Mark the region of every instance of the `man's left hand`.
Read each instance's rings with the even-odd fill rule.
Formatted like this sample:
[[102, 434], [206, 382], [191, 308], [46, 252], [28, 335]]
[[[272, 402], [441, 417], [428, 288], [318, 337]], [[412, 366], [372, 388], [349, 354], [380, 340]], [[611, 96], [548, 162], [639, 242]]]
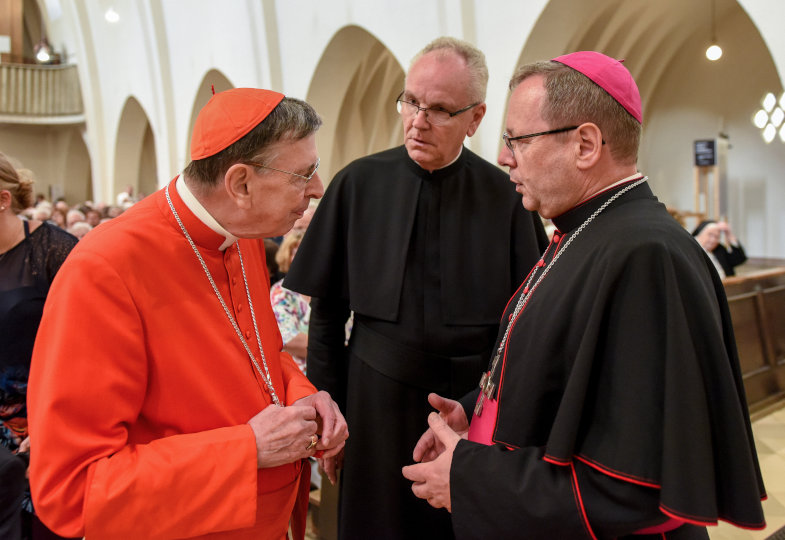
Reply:
[[323, 458], [331, 458], [341, 452], [349, 435], [347, 424], [337, 405], [326, 391], [320, 391], [295, 401], [294, 405], [308, 405], [314, 407], [317, 413], [317, 421], [320, 425], [317, 433], [320, 437], [315, 450], [324, 452], [316, 456]]
[[418, 498], [426, 499], [430, 505], [436, 508], [445, 508], [451, 512], [450, 482], [450, 471], [454, 449], [461, 438], [436, 412], [429, 414], [428, 421], [430, 428], [446, 449], [433, 461], [402, 467], [403, 476], [414, 482], [411, 490]]

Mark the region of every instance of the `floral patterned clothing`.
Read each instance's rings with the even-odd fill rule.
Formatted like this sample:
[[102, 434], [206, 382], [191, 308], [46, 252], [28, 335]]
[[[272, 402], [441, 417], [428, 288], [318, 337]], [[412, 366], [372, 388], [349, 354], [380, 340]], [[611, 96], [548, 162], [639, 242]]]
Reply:
[[[284, 346], [292, 339], [300, 333], [308, 333], [310, 310], [309, 300], [303, 295], [285, 288], [282, 284], [282, 279], [271, 286], [270, 297], [273, 310], [278, 323]], [[291, 355], [304, 374], [306, 370], [306, 359], [293, 355]]]

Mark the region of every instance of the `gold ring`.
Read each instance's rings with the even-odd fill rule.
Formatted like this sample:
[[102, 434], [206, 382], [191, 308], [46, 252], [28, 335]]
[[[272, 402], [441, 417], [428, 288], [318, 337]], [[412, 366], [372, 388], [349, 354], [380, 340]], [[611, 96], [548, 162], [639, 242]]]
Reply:
[[306, 451], [310, 451], [311, 450], [317, 445], [318, 439], [317, 434], [316, 436], [315, 434], [311, 436], [310, 444], [306, 447]]

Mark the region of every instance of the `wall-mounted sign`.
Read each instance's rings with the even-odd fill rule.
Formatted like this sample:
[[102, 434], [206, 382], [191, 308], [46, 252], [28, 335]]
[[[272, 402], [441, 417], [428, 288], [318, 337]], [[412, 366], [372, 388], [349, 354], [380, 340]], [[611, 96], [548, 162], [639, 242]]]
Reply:
[[713, 166], [717, 164], [715, 139], [710, 140], [698, 140], [694, 141], [694, 152], [695, 166]]

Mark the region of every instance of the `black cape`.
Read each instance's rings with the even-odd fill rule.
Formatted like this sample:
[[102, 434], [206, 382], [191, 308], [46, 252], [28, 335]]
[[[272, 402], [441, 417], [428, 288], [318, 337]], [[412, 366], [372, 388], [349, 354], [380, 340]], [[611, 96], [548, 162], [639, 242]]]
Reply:
[[[352, 433], [346, 447], [341, 489], [340, 538], [452, 538], [449, 513], [433, 509], [411, 493], [411, 484], [401, 475], [401, 467], [410, 463], [413, 447], [427, 425], [429, 391], [459, 398], [474, 386], [487, 361], [498, 330], [498, 315], [522, 278], [539, 257], [547, 242], [539, 216], [525, 210], [506, 173], [464, 148], [457, 162], [429, 174], [412, 161], [402, 146], [355, 161], [335, 176], [317, 210], [283, 285], [312, 297], [306, 374], [318, 388], [329, 391], [345, 413]], [[354, 313], [354, 325], [348, 349], [344, 344], [344, 323], [351, 309]]]
[[[765, 495], [753, 441], [730, 316], [722, 283], [705, 253], [643, 184], [622, 195], [589, 224], [565, 250], [565, 245], [578, 227], [622, 186], [605, 192], [554, 220], [558, 230], [544, 257], [547, 264], [557, 251], [563, 251], [514, 323], [496, 376], [498, 409], [492, 447], [462, 440], [456, 448], [451, 469], [452, 518], [457, 538], [563, 538], [620, 537], [675, 517], [690, 523], [668, 534], [669, 538], [706, 538], [705, 526], [721, 519], [751, 529], [765, 526], [760, 501]], [[478, 393], [474, 392], [461, 400], [469, 415]], [[506, 321], [516, 305], [520, 290], [511, 300], [502, 318]]]

